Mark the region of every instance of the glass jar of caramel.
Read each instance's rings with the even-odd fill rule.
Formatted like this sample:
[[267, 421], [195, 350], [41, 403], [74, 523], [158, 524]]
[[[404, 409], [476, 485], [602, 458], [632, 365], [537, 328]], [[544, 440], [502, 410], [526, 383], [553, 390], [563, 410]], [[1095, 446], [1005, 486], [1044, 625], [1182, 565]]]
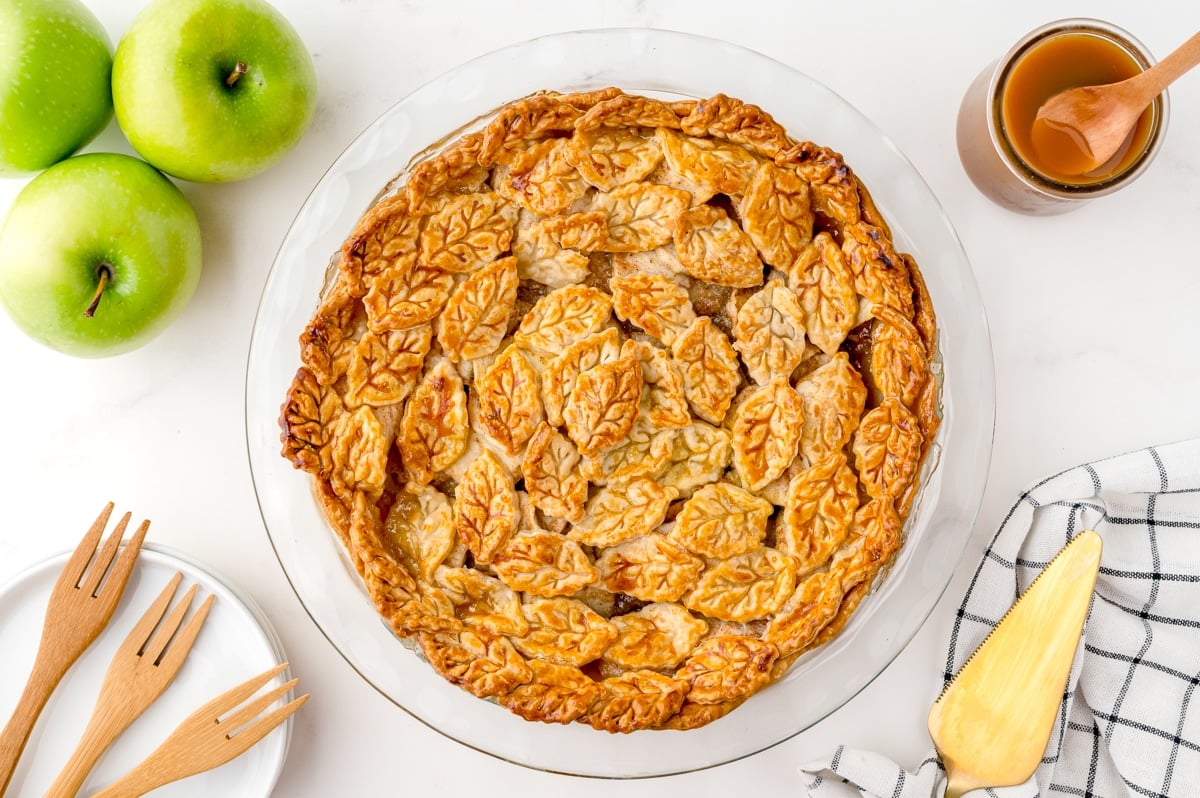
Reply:
[[998, 204], [1016, 212], [1045, 215], [1065, 212], [1092, 198], [1109, 194], [1140, 176], [1160, 149], [1168, 118], [1169, 102], [1165, 91], [1148, 106], [1118, 152], [1109, 161], [1082, 175], [1072, 174], [1065, 162], [1065, 155], [1034, 135], [1034, 121], [1038, 108], [1051, 97], [1070, 88], [1119, 82], [1148, 68], [1156, 62], [1143, 45], [1125, 31], [1101, 20], [1078, 18], [1055, 21], [1028, 33], [1009, 52], [985, 69], [968, 88], [957, 119], [957, 144], [964, 169], [980, 191]]

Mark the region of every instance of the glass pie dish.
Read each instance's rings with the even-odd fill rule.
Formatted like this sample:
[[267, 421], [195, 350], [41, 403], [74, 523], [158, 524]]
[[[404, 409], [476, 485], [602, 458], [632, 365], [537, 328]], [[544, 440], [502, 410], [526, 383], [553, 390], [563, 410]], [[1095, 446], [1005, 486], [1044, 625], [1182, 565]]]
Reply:
[[[994, 390], [988, 329], [969, 265], [949, 221], [921, 177], [879, 130], [835, 94], [804, 75], [759, 54], [715, 40], [664, 31], [619, 29], [557, 34], [508, 47], [462, 65], [407, 96], [370, 126], [333, 164], [303, 206], [283, 242], [265, 286], [253, 332], [247, 370], [246, 417], [251, 470], [264, 522], [283, 568], [309, 614], [350, 664], [386, 697], [434, 729], [466, 745], [514, 763], [554, 772], [612, 778], [660, 776], [718, 765], [754, 753], [795, 735], [843, 705], [882, 671], [916, 633], [948, 583], [968, 537], [982, 495], [992, 441]], [[429, 147], [476, 126], [501, 104], [539, 90], [578, 91], [607, 86], [666, 99], [709, 96], [719, 92], [759, 105], [798, 138], [812, 140], [841, 152], [867, 186], [891, 228], [898, 249], [912, 253], [920, 264], [939, 317], [943, 420], [922, 471], [922, 488], [906, 523], [906, 542], [889, 573], [834, 640], [800, 659], [784, 678], [724, 718], [698, 729], [612, 735], [575, 724], [565, 727], [528, 722], [447, 682], [382, 623], [311, 492], [310, 480], [279, 455], [278, 408], [299, 363], [296, 339], [308, 320], [343, 240], [369, 205]]]

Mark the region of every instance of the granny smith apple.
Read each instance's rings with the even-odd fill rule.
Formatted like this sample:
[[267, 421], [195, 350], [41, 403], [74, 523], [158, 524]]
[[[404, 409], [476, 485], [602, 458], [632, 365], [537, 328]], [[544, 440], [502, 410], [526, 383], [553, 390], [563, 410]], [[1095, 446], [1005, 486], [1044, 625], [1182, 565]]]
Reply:
[[316, 77], [311, 57], [295, 30], [279, 12], [262, 0], [154, 0], [136, 17], [118, 45], [113, 68], [113, 98], [118, 122], [133, 147], [150, 163], [170, 175], [198, 182], [224, 182], [247, 178], [273, 165], [298, 143], [312, 120], [316, 98]]
[[195, 291], [201, 269], [201, 237], [196, 215], [179, 188], [150, 165], [126, 155], [98, 153], [72, 157], [40, 173], [16, 197], [0, 232], [0, 302], [23, 332], [49, 347], [77, 356], [98, 357], [129, 351], [149, 341], [177, 316]]
[[0, 175], [13, 175], [45, 168], [72, 154], [98, 134], [112, 116], [111, 84], [112, 48], [106, 32], [94, 15], [78, 0], [0, 0]]

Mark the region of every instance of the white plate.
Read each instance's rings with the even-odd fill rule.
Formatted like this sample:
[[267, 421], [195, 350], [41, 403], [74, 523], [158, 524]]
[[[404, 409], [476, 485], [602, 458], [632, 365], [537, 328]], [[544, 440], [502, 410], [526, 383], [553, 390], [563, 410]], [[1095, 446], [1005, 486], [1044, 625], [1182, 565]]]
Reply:
[[[89, 718], [109, 663], [128, 633], [177, 570], [185, 576], [176, 594], [176, 603], [190, 584], [200, 585], [193, 607], [209, 592], [217, 598], [183, 667], [167, 691], [119, 737], [97, 764], [79, 794], [88, 796], [120, 777], [150, 753], [189, 714], [211, 698], [284, 660], [281, 644], [260, 611], [209, 571], [179, 554], [146, 543], [131, 576], [126, 591], [106, 629], [65, 676], [38, 719], [5, 798], [41, 797], [70, 757]], [[0, 725], [10, 716], [32, 667], [51, 589], [70, 553], [64, 553], [31, 567], [0, 587]], [[222, 767], [167, 786], [154, 793], [155, 798], [210, 798], [214, 796], [269, 797], [286, 757], [291, 728], [290, 719], [245, 754]]]

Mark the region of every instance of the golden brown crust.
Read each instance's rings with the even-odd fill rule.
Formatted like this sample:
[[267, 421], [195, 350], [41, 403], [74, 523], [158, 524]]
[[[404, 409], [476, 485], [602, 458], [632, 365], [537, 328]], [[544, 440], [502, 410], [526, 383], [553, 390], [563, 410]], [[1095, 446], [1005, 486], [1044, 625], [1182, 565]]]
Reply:
[[822, 571], [814, 574], [803, 580], [772, 620], [764, 638], [775, 644], [783, 656], [805, 650], [823, 627], [832, 620], [842, 599], [843, 593], [841, 582], [828, 572]]
[[803, 400], [785, 377], [776, 377], [767, 385], [754, 389], [738, 407], [733, 419], [733, 463], [740, 482], [751, 490], [760, 490], [777, 478], [790, 466], [796, 455], [803, 424]]
[[723, 716], [785, 673], [802, 653], [834, 637], [896, 556], [925, 457], [940, 423], [940, 369], [935, 311], [915, 259], [895, 249], [888, 225], [861, 180], [831, 148], [792, 140], [765, 110], [726, 96], [668, 102], [606, 89], [575, 94], [539, 93], [502, 107], [486, 125], [423, 159], [350, 230], [318, 309], [300, 336], [300, 366], [280, 410], [283, 455], [314, 478], [314, 492], [380, 615], [398, 635], [414, 637], [441, 676], [532, 721], [585, 723], [610, 732], [696, 728]]
[[756, 550], [762, 544], [765, 537], [767, 521], [774, 509], [769, 502], [743, 489], [728, 483], [716, 483], [702, 487], [686, 501], [676, 517], [670, 537], [688, 549], [704, 557], [727, 559]]
[[322, 302], [315, 315], [300, 337], [301, 360], [322, 385], [331, 385], [344, 374], [348, 366], [350, 354], [355, 344], [354, 331], [358, 321], [364, 310], [363, 306], [343, 283], [339, 282], [333, 291]]
[[704, 640], [677, 672], [677, 676], [691, 684], [687, 699], [695, 703], [715, 705], [747, 697], [769, 683], [772, 664], [778, 655], [778, 649], [771, 643], [743, 635], [717, 635]]
[[679, 118], [671, 107], [662, 101], [644, 97], [622, 94], [613, 98], [596, 103], [577, 122], [574, 129], [578, 131], [589, 131], [598, 127], [629, 128], [677, 128], [681, 125]]
[[679, 335], [672, 346], [672, 356], [680, 364], [685, 396], [695, 415], [713, 424], [721, 424], [741, 383], [737, 356], [726, 335], [706, 316], [701, 316]]
[[913, 304], [912, 289], [904, 263], [894, 249], [892, 243], [883, 230], [865, 222], [845, 225], [842, 246], [854, 278], [856, 292], [872, 305], [888, 306], [908, 318], [913, 317]]
[[538, 354], [549, 356], [560, 354], [569, 346], [600, 330], [608, 322], [613, 300], [606, 294], [590, 286], [572, 285], [555, 290], [544, 296], [526, 313], [513, 337], [515, 343]]
[[799, 142], [776, 154], [775, 160], [778, 165], [792, 168], [809, 184], [816, 209], [842, 226], [857, 222], [861, 217], [861, 200], [858, 189], [858, 181], [839, 153], [811, 142]]
[[528, 720], [565, 724], [573, 721], [586, 712], [599, 698], [602, 692], [600, 685], [577, 668], [534, 658], [527, 661], [533, 676], [532, 681], [518, 686], [508, 693], [498, 698], [498, 703], [518, 715]]
[[[642, 180], [656, 168], [663, 158], [661, 149], [654, 137], [642, 134], [638, 131], [600, 127], [594, 130], [577, 129], [575, 133], [568, 141], [566, 156], [568, 160], [590, 184], [601, 190], [611, 190], [623, 184]], [[598, 242], [591, 248], [598, 248], [602, 242]]]
[[737, 288], [755, 287], [762, 284], [764, 267], [748, 234], [722, 209], [709, 205], [701, 205], [685, 211], [676, 217], [672, 232], [677, 257], [687, 273], [697, 279], [718, 285]]
[[579, 377], [583, 372], [599, 365], [617, 360], [622, 352], [618, 330], [610, 327], [602, 331], [588, 335], [568, 345], [546, 363], [542, 372], [542, 398], [547, 421], [551, 426], [560, 427], [564, 424], [563, 411]]
[[854, 278], [842, 250], [827, 232], [820, 232], [803, 248], [788, 270], [790, 286], [803, 310], [806, 334], [809, 340], [829, 356], [834, 356], [856, 324], [859, 310], [859, 298], [855, 288]]
[[672, 346], [677, 338], [695, 321], [696, 316], [687, 292], [679, 283], [665, 276], [636, 273], [623, 277], [613, 276], [610, 281], [614, 309], [618, 317], [635, 325], [667, 346]]
[[746, 698], [740, 698], [717, 704], [701, 704], [688, 700], [684, 701], [677, 713], [673, 715], [655, 728], [666, 730], [685, 731], [701, 727], [728, 714], [745, 702]]
[[820, 631], [812, 641], [810, 647], [816, 648], [837, 636], [868, 592], [870, 584], [866, 582], [861, 582], [845, 594], [833, 618]]
[[521, 206], [526, 210], [541, 217], [551, 217], [565, 211], [584, 196], [588, 188], [587, 182], [567, 158], [567, 139], [557, 138], [543, 141], [517, 155], [509, 166], [506, 174], [493, 180], [497, 192]]
[[429, 325], [376, 333], [367, 331], [351, 352], [345, 375], [347, 388], [344, 398], [347, 405], [352, 408], [364, 405], [383, 407], [401, 403], [416, 385], [432, 343], [432, 331]]
[[688, 692], [688, 683], [653, 671], [627, 671], [619, 676], [606, 678], [599, 683], [602, 691], [596, 702], [579, 720], [600, 730], [618, 733], [625, 733], [639, 729], [656, 727], [678, 712]]
[[373, 330], [382, 331], [401, 329], [428, 323], [440, 314], [454, 287], [454, 277], [450, 274], [422, 264], [415, 251], [400, 255], [386, 268], [366, 282], [366, 293], [361, 301], [365, 309], [367, 327]]
[[937, 335], [936, 318], [931, 298], [922, 274], [915, 259], [909, 253], [901, 253], [900, 257], [904, 263], [913, 291], [913, 301], [914, 311], [912, 322], [920, 336], [928, 357], [934, 357], [937, 350]]
[[590, 456], [611, 448], [624, 440], [632, 429], [639, 413], [642, 388], [642, 371], [640, 363], [630, 355], [608, 363], [598, 365], [580, 374], [563, 410], [564, 421], [568, 432], [582, 456]]
[[478, 562], [488, 563], [517, 530], [517, 502], [512, 479], [503, 465], [490, 451], [484, 451], [468, 468], [455, 493], [455, 525], [460, 538]]
[[356, 491], [362, 491], [377, 499], [381, 495], [385, 480], [389, 445], [388, 434], [375, 411], [370, 406], [363, 406], [351, 412], [340, 414], [331, 429], [328, 441], [322, 452], [323, 468], [336, 492], [349, 497]]
[[577, 523], [583, 515], [588, 492], [588, 482], [579, 471], [580, 455], [570, 440], [556, 429], [543, 422], [536, 429], [530, 439], [522, 467], [525, 488], [534, 504], [546, 514]]
[[[913, 291], [914, 314], [912, 322], [925, 348], [927, 377], [914, 407], [909, 408], [916, 414], [925, 442], [922, 459], [933, 441], [941, 421], [941, 414], [939, 373], [930, 365], [938, 359], [936, 316], [926, 284], [915, 258], [905, 252], [900, 255], [905, 264]], [[912, 498], [911, 494], [896, 507], [901, 515], [906, 517]]]
[[749, 553], [718, 561], [706, 569], [694, 588], [681, 598], [684, 606], [707, 617], [736, 622], [749, 622], [763, 619], [776, 613], [788, 599], [795, 586], [796, 564], [789, 556], [770, 547], [762, 547]]
[[621, 185], [610, 192], [599, 193], [593, 199], [591, 210], [604, 215], [607, 230], [602, 246], [598, 247], [601, 251], [626, 253], [648, 251], [667, 244], [672, 238], [672, 233], [680, 213], [688, 207], [690, 196], [687, 192], [655, 183], [643, 181]]
[[779, 168], [768, 161], [760, 165], [751, 179], [739, 204], [739, 213], [746, 231], [766, 263], [780, 270], [787, 270], [812, 238], [814, 222], [809, 185], [793, 170]]
[[924, 440], [918, 420], [897, 397], [889, 397], [865, 415], [855, 435], [853, 445], [855, 464], [863, 488], [871, 498], [890, 497], [894, 502], [903, 495], [915, 477]]
[[680, 135], [661, 127], [656, 130], [656, 138], [663, 153], [666, 170], [691, 194], [691, 204], [697, 205], [708, 200], [715, 194], [740, 195], [747, 191], [759, 164], [758, 159], [749, 151], [721, 140]]
[[708, 99], [698, 101], [689, 115], [682, 120], [681, 126], [685, 133], [696, 136], [716, 136], [747, 147], [766, 158], [775, 158], [790, 142], [785, 130], [767, 113], [758, 107], [720, 93]]
[[508, 250], [511, 243], [517, 212], [512, 204], [495, 192], [478, 192], [451, 197], [426, 219], [419, 240], [419, 260], [425, 266], [451, 273], [471, 273], [483, 267]]
[[598, 580], [600, 574], [578, 544], [555, 533], [540, 531], [522, 531], [510, 538], [493, 559], [493, 564], [499, 578], [512, 589], [533, 596], [549, 598], [573, 594]]
[[605, 548], [596, 561], [601, 574], [602, 583], [612, 593], [629, 595], [647, 602], [675, 602], [695, 586], [705, 566], [704, 561], [658, 532], [650, 532]]
[[616, 627], [582, 602], [571, 598], [552, 597], [548, 598], [530, 598], [521, 606], [530, 627], [524, 635], [511, 638], [513, 643], [526, 657], [579, 667], [597, 659], [617, 635]]
[[462, 380], [447, 360], [441, 359], [429, 368], [405, 405], [396, 444], [405, 468], [415, 481], [428, 484], [436, 474], [443, 471], [457, 461], [465, 449], [468, 442], [467, 401]]
[[386, 198], [370, 210], [360, 221], [351, 235], [343, 245], [338, 266], [343, 276], [343, 281], [350, 294], [356, 297], [364, 295], [371, 280], [394, 262], [396, 257], [413, 248], [420, 231], [421, 217], [411, 214], [407, 194], [397, 194]]
[[533, 678], [533, 674], [526, 662], [506, 637], [479, 630], [473, 631], [463, 630], [456, 632], [431, 633], [423, 632], [417, 636], [423, 652], [433, 667], [447, 680], [468, 690], [478, 697], [485, 698], [505, 695]]
[[573, 130], [584, 110], [620, 94], [619, 89], [611, 88], [592, 92], [569, 95], [553, 93], [536, 94], [508, 105], [499, 111], [484, 130], [477, 159], [477, 164], [486, 168], [502, 162], [510, 152], [529, 142], [534, 142], [558, 133]]
[[877, 319], [874, 330], [872, 354], [868, 371], [870, 380], [881, 398], [896, 398], [910, 411], [915, 410], [926, 381], [931, 378], [924, 344], [916, 328], [909, 319], [887, 306], [877, 306], [873, 309]]
[[435, 198], [442, 194], [466, 193], [478, 190], [486, 179], [487, 173], [480, 160], [484, 138], [479, 134], [469, 134], [431, 158], [417, 165], [409, 175], [405, 188], [406, 198], [410, 208], [415, 212], [428, 212], [434, 205]]
[[476, 381], [476, 395], [478, 399], [480, 420], [490, 436], [501, 445], [508, 454], [514, 455], [522, 451], [535, 430], [542, 422], [544, 415], [537, 372], [519, 348], [510, 345]]
[[675, 488], [665, 487], [650, 479], [638, 478], [619, 484], [607, 486], [595, 492], [588, 501], [583, 514], [567, 533], [569, 537], [589, 546], [610, 547], [639, 536], [647, 535], [664, 522], [670, 502], [678, 496]]
[[381, 522], [375, 509], [365, 494], [357, 493], [353, 500], [348, 536], [356, 556], [355, 563], [366, 588], [380, 614], [398, 635], [405, 636], [420, 632], [453, 632], [462, 628], [462, 623], [454, 617], [453, 608], [444, 595], [417, 582], [389, 548], [383, 544]]
[[709, 623], [695, 616], [678, 604], [663, 602], [648, 605], [640, 610], [613, 617], [612, 622], [619, 634], [601, 656], [606, 663], [625, 670], [642, 669], [660, 670], [675, 669], [694, 650], [696, 645], [709, 631]]
[[309, 368], [301, 367], [294, 378], [281, 410], [280, 416], [282, 453], [295, 467], [316, 475], [321, 475], [324, 471], [323, 451], [328, 442], [334, 419], [343, 410], [341, 398], [335, 392], [320, 384]]
[[806, 573], [825, 564], [846, 538], [858, 504], [858, 479], [848, 466], [844, 453], [837, 451], [791, 478], [785, 503], [777, 532], [777, 546], [796, 560], [801, 573]]
[[860, 202], [860, 217], [869, 224], [881, 229], [889, 240], [893, 237], [886, 220], [874, 202], [873, 198], [864, 183], [855, 174], [854, 179]]

